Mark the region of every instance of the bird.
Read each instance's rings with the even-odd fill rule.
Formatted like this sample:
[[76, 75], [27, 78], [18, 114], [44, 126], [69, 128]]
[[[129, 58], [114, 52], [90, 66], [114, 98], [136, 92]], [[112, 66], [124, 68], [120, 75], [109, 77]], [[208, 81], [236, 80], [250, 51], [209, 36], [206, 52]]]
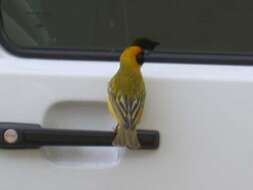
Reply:
[[141, 148], [137, 133], [136, 128], [142, 118], [145, 100], [146, 93], [145, 89], [145, 85], [141, 71], [141, 68], [144, 62], [145, 57], [146, 53], [153, 50], [159, 43], [151, 40], [147, 38], [138, 38], [131, 43], [128, 47], [124, 49], [120, 56], [120, 67], [116, 73], [109, 82], [107, 90], [108, 92], [108, 99], [107, 101], [109, 110], [117, 121], [116, 127], [114, 131], [114, 137], [111, 145], [126, 147], [130, 149], [137, 149]]

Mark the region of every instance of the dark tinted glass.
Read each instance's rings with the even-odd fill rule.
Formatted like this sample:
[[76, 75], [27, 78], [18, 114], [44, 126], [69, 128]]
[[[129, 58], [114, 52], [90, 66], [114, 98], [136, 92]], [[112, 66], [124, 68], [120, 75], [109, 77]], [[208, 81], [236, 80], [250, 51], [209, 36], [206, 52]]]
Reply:
[[218, 53], [253, 53], [253, 0], [158, 0], [154, 1], [140, 0], [34, 0], [2, 0], [2, 11], [3, 25], [10, 41], [21, 47], [68, 48], [97, 51], [102, 50], [110, 51], [123, 48], [137, 37], [147, 37], [159, 41], [162, 45], [156, 50], [162, 52], [195, 52]]

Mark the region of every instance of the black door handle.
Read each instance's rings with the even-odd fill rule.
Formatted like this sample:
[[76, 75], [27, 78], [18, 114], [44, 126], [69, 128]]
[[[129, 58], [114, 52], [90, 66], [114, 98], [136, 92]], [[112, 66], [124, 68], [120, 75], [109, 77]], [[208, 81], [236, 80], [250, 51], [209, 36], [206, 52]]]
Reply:
[[[47, 128], [43, 128], [37, 124], [11, 123], [0, 123], [0, 148], [14, 149], [18, 149], [39, 148], [42, 146], [112, 146], [113, 136], [114, 138], [114, 133], [110, 131], [103, 131], [81, 130], [55, 129]], [[159, 145], [159, 132], [152, 130], [138, 130], [137, 132], [139, 140], [141, 145], [141, 149], [157, 149]]]

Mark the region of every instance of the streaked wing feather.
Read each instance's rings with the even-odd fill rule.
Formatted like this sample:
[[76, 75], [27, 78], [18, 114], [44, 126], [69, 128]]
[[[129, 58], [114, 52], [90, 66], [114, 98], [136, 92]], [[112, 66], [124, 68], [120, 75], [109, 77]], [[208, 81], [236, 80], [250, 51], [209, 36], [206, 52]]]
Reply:
[[128, 128], [135, 128], [135, 127], [139, 122], [141, 118], [143, 111], [144, 104], [145, 98], [145, 96], [144, 92], [143, 95], [136, 97], [129, 97], [119, 94], [114, 93], [109, 89], [108, 88], [109, 98], [109, 99], [112, 105], [112, 107], [115, 113], [118, 120], [119, 124]]

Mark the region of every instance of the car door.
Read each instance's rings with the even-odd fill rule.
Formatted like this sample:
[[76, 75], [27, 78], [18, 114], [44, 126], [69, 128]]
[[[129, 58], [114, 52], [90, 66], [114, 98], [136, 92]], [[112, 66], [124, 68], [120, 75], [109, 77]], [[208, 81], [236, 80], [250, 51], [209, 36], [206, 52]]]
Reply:
[[[251, 51], [253, 46], [246, 40], [250, 33], [250, 26], [240, 23], [240, 19], [249, 18], [253, 15], [245, 10], [251, 3], [240, 6], [234, 2], [227, 7], [222, 6], [225, 1], [217, 5], [210, 1], [204, 5], [199, 1], [159, 3], [150, 2], [110, 1], [105, 2], [91, 1], [28, 1], [2, 0], [2, 27], [0, 57], [0, 123], [37, 124], [43, 128], [81, 130], [113, 131], [116, 123], [107, 109], [107, 84], [118, 68], [118, 56], [122, 49], [129, 43], [127, 35], [139, 36], [143, 30], [146, 35], [162, 39], [161, 49], [149, 56], [142, 69], [147, 90], [144, 117], [138, 129], [160, 131], [160, 144], [157, 150], [139, 150], [133, 151], [118, 147], [84, 146], [80, 147], [72, 146], [44, 146], [39, 149], [0, 149], [0, 169], [1, 189], [10, 190], [57, 189], [66, 190], [70, 189], [109, 190], [124, 189], [129, 190], [146, 189], [197, 190], [252, 189], [253, 137], [253, 101], [253, 75]], [[221, 26], [226, 21], [232, 22], [220, 30], [216, 27], [208, 33], [209, 28]], [[233, 23], [238, 27], [245, 28], [244, 32], [231, 27]], [[232, 21], [231, 17], [236, 18], [238, 11], [243, 15], [237, 20]], [[152, 11], [157, 15], [144, 19]], [[182, 18], [177, 10], [184, 12]], [[172, 24], [175, 30], [166, 26]], [[138, 14], [142, 6], [142, 14]], [[221, 21], [216, 21], [217, 16]], [[161, 18], [166, 18], [162, 23]], [[240, 32], [240, 38], [236, 37]], [[200, 25], [199, 29], [194, 28]]]

